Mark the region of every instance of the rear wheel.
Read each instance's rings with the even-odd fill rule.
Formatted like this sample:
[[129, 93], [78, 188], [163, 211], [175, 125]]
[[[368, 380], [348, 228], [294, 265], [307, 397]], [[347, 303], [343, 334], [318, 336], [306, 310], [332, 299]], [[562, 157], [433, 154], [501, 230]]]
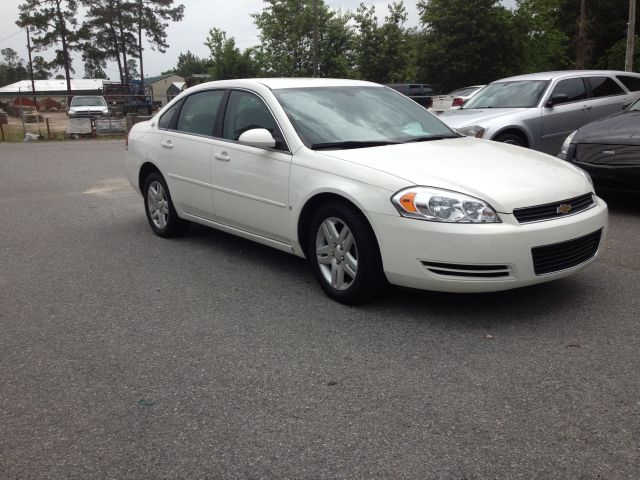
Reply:
[[337, 301], [347, 304], [360, 303], [374, 298], [386, 284], [378, 246], [373, 231], [361, 212], [348, 205], [340, 203], [332, 203], [321, 207], [315, 214], [310, 226], [307, 249], [309, 260], [319, 283], [328, 296]]
[[146, 178], [144, 186], [145, 210], [148, 221], [150, 226], [156, 235], [167, 238], [177, 236], [185, 233], [189, 226], [189, 222], [179, 218], [174, 208], [168, 188], [164, 179], [158, 172], [153, 172]]

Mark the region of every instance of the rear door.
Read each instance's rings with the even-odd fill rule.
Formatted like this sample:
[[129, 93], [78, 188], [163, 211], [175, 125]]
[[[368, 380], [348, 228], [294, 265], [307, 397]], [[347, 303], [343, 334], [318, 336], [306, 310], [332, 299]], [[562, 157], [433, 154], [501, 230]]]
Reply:
[[591, 103], [592, 107], [591, 114], [591, 120], [597, 120], [622, 111], [623, 104], [632, 99], [632, 96], [625, 91], [614, 79], [607, 76], [589, 76], [585, 77], [592, 99]]
[[[219, 117], [225, 90], [207, 90], [193, 93], [177, 106], [174, 115], [161, 136], [161, 162], [173, 201], [180, 210], [192, 215], [211, 220], [215, 219], [213, 196], [211, 186], [211, 165], [214, 127]], [[162, 122], [161, 118], [159, 128]]]

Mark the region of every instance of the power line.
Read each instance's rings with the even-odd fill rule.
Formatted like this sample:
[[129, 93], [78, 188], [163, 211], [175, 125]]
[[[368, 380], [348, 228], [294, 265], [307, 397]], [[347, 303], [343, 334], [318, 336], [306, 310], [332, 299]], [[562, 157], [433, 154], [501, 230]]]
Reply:
[[16, 32], [8, 36], [1, 39], [0, 38], [0, 42], [2, 42], [11, 38], [15, 36], [24, 31], [24, 29], [21, 29]]

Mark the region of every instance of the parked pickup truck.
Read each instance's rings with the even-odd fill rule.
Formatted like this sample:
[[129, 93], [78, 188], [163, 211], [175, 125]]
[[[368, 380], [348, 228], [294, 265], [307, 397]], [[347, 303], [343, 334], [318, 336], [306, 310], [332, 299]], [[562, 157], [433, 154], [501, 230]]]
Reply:
[[428, 108], [431, 106], [432, 98], [434, 94], [434, 90], [432, 86], [427, 84], [387, 84], [385, 85], [405, 95], [424, 107]]

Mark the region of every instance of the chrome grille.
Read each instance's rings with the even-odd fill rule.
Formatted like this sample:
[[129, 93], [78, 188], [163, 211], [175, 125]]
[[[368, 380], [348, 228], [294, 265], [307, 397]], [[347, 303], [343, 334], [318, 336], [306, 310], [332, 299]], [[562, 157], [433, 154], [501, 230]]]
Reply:
[[[594, 205], [594, 196], [590, 193], [578, 197], [551, 203], [536, 206], [514, 209], [513, 214], [520, 224], [552, 219], [560, 217], [570, 214], [574, 214], [587, 209]], [[567, 205], [571, 208], [565, 213], [561, 212], [567, 209]]]
[[595, 256], [598, 250], [602, 234], [602, 229], [601, 229], [590, 234], [571, 240], [554, 244], [536, 247], [532, 248], [532, 257], [534, 266], [534, 270], [537, 275], [542, 275], [568, 269], [579, 265], [587, 261]]
[[593, 144], [578, 144], [576, 148], [575, 160], [579, 162], [597, 165], [617, 165], [621, 166], [636, 165], [640, 165], [640, 145], [615, 145]]

